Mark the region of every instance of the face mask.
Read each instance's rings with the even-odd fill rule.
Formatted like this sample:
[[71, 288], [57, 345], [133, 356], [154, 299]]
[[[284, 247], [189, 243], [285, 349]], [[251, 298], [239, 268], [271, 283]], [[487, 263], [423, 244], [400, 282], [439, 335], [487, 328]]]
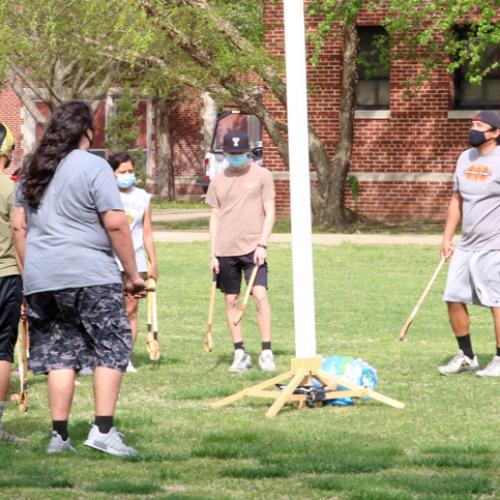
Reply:
[[485, 133], [477, 130], [471, 129], [469, 132], [469, 142], [471, 146], [476, 147], [481, 145], [490, 140], [486, 138]]
[[117, 177], [117, 183], [119, 188], [125, 189], [129, 188], [135, 184], [136, 180], [136, 178], [134, 174], [118, 174]]
[[237, 155], [229, 155], [227, 156], [227, 160], [230, 166], [236, 168], [240, 168], [248, 161], [248, 157], [247, 154], [241, 154]]

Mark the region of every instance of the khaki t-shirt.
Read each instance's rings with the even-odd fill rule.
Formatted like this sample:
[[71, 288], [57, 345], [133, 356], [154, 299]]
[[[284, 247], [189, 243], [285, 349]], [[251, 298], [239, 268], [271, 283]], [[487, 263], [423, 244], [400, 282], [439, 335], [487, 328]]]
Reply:
[[0, 172], [0, 277], [10, 276], [19, 274], [13, 245], [13, 241], [11, 229], [13, 202], [14, 202], [15, 184], [8, 176]]
[[217, 174], [210, 184], [206, 198], [206, 203], [218, 209], [217, 230], [215, 237], [215, 256], [234, 256], [245, 255], [255, 250], [261, 236], [265, 217], [264, 204], [274, 199], [275, 195], [274, 185], [271, 172], [265, 168], [252, 163], [250, 167], [241, 172], [228, 168]]

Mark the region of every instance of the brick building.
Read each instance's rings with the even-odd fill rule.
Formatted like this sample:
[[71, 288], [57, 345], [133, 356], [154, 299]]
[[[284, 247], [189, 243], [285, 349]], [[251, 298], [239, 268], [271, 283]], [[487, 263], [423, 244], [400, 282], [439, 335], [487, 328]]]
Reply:
[[[385, 219], [442, 219], [451, 193], [451, 180], [457, 156], [467, 145], [467, 133], [470, 118], [480, 109], [500, 109], [500, 72], [492, 75], [479, 89], [468, 86], [460, 72], [453, 76], [443, 70], [435, 72], [431, 82], [425, 83], [411, 99], [403, 97], [404, 83], [415, 74], [416, 66], [413, 61], [395, 61], [388, 70], [365, 79], [362, 73], [358, 90], [358, 108], [355, 113], [354, 144], [351, 171], [359, 181], [359, 211], [370, 217]], [[195, 97], [172, 105], [170, 113], [171, 148], [178, 195], [202, 195], [201, 188], [196, 185], [196, 179], [202, 172], [203, 142], [201, 100]], [[329, 153], [333, 153], [337, 141], [342, 57], [341, 38], [324, 47], [319, 66], [308, 69], [309, 101], [309, 119], [324, 143]], [[39, 132], [28, 114], [20, 104], [12, 90], [5, 88], [0, 94], [0, 119], [9, 125], [22, 148], [17, 148], [14, 164], [19, 163], [23, 153], [30, 150]], [[269, 138], [264, 133], [264, 164], [272, 170], [276, 185], [278, 214], [283, 217], [289, 216], [289, 174]], [[265, 35], [265, 43], [271, 53], [284, 58], [284, 32], [281, 2], [265, 2], [265, 16], [268, 29]], [[143, 119], [137, 145], [144, 148], [149, 174], [154, 176], [156, 168], [156, 138], [154, 132], [154, 114], [150, 101], [143, 101], [140, 109]], [[380, 32], [377, 18], [371, 13], [359, 17], [359, 31], [362, 48], [370, 44], [373, 36]], [[104, 102], [97, 112], [97, 128], [103, 132], [113, 102]], [[104, 154], [104, 136], [101, 132], [96, 144], [97, 153]], [[277, 116], [285, 120], [285, 111], [277, 104], [271, 104]], [[353, 206], [351, 194], [347, 187], [347, 204]], [[308, 29], [314, 28], [308, 19]]]
[[[461, 151], [468, 147], [467, 137], [471, 119], [479, 109], [500, 109], [500, 71], [493, 74], [478, 88], [466, 83], [462, 70], [452, 75], [443, 70], [434, 72], [431, 82], [425, 83], [410, 100], [403, 96], [405, 82], [415, 75], [418, 67], [413, 61], [395, 61], [387, 71], [365, 79], [361, 69], [358, 90], [358, 108], [355, 113], [354, 144], [350, 173], [355, 175], [359, 182], [359, 212], [370, 217], [382, 219], [414, 219], [443, 220], [451, 193], [452, 177], [456, 160]], [[342, 57], [342, 37], [336, 37], [334, 42], [330, 42], [324, 48], [319, 64], [315, 69], [308, 65], [308, 98], [309, 120], [326, 146], [329, 154], [333, 153], [338, 135]], [[269, 51], [279, 57], [284, 57], [284, 28], [281, 2], [266, 3], [266, 19], [268, 27], [265, 38]], [[279, 195], [278, 204], [281, 214], [289, 210], [288, 173], [278, 155], [276, 148], [266, 140], [265, 145], [265, 164], [273, 170]], [[373, 13], [366, 13], [358, 18], [358, 30], [361, 49], [366, 48], [374, 34], [381, 31], [377, 27], [380, 21]], [[347, 187], [346, 198], [348, 206], [354, 206], [350, 191]], [[274, 111], [285, 119], [284, 110], [276, 103]], [[487, 56], [500, 58], [497, 49]], [[307, 27], [312, 30], [312, 21], [306, 18]]]

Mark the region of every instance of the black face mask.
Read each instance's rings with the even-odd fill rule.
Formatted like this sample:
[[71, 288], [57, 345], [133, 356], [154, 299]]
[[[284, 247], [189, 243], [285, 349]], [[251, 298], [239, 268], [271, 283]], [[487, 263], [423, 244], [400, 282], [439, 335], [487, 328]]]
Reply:
[[[485, 132], [482, 132], [477, 130], [471, 129], [469, 132], [469, 142], [472, 147], [477, 147], [492, 139], [487, 139], [485, 135]], [[491, 129], [487, 132], [494, 130], [495, 129]]]

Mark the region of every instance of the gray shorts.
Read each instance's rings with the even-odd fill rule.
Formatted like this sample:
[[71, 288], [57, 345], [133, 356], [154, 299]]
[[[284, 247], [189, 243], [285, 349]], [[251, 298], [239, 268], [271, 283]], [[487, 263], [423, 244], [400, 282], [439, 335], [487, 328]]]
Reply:
[[132, 343], [130, 324], [124, 304], [123, 288], [121, 284], [104, 285], [42, 292], [26, 296], [30, 339], [30, 358], [29, 365], [34, 374], [45, 374], [53, 370], [71, 368], [76, 370], [90, 366], [100, 366], [125, 371], [130, 355]]
[[481, 305], [487, 307], [500, 307], [500, 250], [480, 251], [465, 251], [460, 249], [456, 249], [453, 255], [449, 266], [446, 286], [443, 299], [448, 302], [460, 302], [458, 303]]

